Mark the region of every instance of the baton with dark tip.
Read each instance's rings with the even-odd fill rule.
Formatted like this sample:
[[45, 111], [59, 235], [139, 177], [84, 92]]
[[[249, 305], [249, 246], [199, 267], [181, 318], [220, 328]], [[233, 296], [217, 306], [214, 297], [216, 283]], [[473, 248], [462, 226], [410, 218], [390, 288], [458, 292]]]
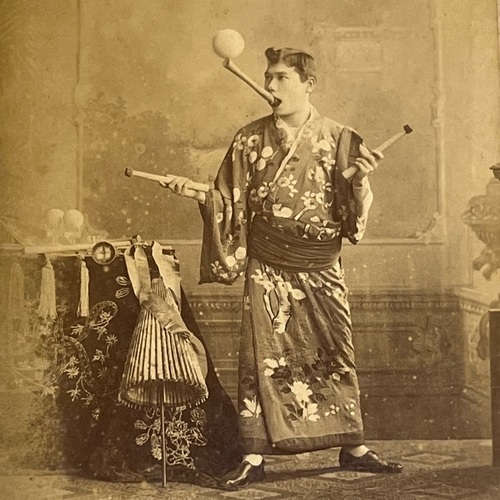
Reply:
[[[384, 151], [394, 144], [398, 140], [406, 135], [410, 134], [413, 130], [409, 124], [405, 124], [402, 131], [399, 132], [390, 138], [378, 147], [373, 150], [375, 153], [378, 152], [382, 153]], [[345, 179], [349, 179], [358, 171], [358, 167], [354, 166], [349, 166], [342, 174]]]
[[[164, 176], [141, 171], [137, 171], [130, 168], [125, 168], [125, 175], [128, 177], [139, 177], [158, 182], [168, 184], [173, 180], [173, 176], [166, 175]], [[208, 192], [210, 188], [207, 184], [194, 182], [190, 180], [186, 183], [186, 187], [195, 191], [202, 192]]]

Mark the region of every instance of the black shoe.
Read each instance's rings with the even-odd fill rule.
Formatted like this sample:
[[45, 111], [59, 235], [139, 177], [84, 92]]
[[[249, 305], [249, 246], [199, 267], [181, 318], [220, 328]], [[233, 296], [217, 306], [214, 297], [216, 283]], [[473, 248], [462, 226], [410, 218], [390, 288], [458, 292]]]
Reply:
[[236, 470], [229, 473], [224, 479], [224, 484], [228, 486], [244, 487], [245, 486], [252, 482], [258, 482], [263, 480], [265, 476], [264, 465], [264, 460], [259, 466], [255, 466], [244, 460]]
[[369, 451], [360, 457], [355, 457], [343, 449], [340, 450], [339, 458], [340, 466], [347, 470], [360, 472], [383, 473], [401, 473], [403, 469], [402, 463], [388, 462], [380, 457], [374, 451]]

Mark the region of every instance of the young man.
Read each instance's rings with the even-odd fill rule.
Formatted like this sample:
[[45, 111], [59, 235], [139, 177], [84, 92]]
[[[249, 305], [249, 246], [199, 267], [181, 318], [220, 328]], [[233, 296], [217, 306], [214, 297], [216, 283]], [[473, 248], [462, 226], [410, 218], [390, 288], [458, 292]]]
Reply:
[[[215, 282], [230, 284], [244, 274], [246, 280], [239, 360], [239, 412], [241, 441], [246, 455], [239, 469], [227, 478], [227, 484], [241, 486], [264, 477], [262, 454], [297, 453], [341, 446], [340, 465], [351, 470], [378, 472], [401, 472], [402, 466], [382, 459], [364, 445], [358, 383], [354, 361], [351, 320], [340, 255], [342, 237], [356, 244], [363, 235], [373, 197], [367, 176], [376, 169], [382, 155], [368, 150], [352, 130], [319, 115], [308, 100], [317, 83], [314, 58], [300, 49], [266, 50], [268, 65], [265, 75], [265, 87], [280, 103], [271, 114], [244, 127], [237, 133], [215, 180], [215, 187], [207, 194], [189, 190], [186, 178], [175, 178], [167, 185], [173, 192], [199, 200], [204, 226], [200, 283]], [[352, 164], [359, 169], [351, 180], [345, 180], [341, 173]]]

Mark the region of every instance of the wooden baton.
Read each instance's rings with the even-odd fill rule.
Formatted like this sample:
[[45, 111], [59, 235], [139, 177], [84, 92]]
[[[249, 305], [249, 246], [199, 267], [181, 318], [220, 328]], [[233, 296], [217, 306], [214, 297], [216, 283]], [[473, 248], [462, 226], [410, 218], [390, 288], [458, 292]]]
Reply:
[[[173, 178], [173, 176], [166, 175], [164, 176], [141, 171], [137, 171], [130, 168], [125, 168], [125, 175], [128, 177], [139, 177], [158, 182], [162, 182], [167, 184], [171, 182]], [[210, 188], [207, 184], [188, 181], [186, 187], [195, 191], [202, 192], [208, 192]]]
[[[411, 126], [407, 124], [405, 124], [402, 131], [399, 132], [390, 138], [374, 150], [382, 153], [383, 151], [387, 149], [391, 146], [397, 141], [401, 138], [408, 134], [410, 134], [413, 130]], [[358, 167], [354, 166], [349, 166], [342, 174], [345, 179], [349, 179], [358, 171]]]

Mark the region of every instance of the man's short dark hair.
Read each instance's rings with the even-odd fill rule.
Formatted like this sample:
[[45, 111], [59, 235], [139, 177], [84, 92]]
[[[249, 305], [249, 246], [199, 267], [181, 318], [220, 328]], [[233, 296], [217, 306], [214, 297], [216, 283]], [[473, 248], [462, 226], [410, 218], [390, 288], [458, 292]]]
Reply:
[[289, 48], [276, 49], [272, 47], [265, 50], [265, 55], [269, 64], [276, 64], [281, 61], [285, 63], [287, 66], [295, 68], [300, 75], [301, 81], [305, 81], [310, 77], [316, 78], [316, 65], [314, 57], [302, 50]]

